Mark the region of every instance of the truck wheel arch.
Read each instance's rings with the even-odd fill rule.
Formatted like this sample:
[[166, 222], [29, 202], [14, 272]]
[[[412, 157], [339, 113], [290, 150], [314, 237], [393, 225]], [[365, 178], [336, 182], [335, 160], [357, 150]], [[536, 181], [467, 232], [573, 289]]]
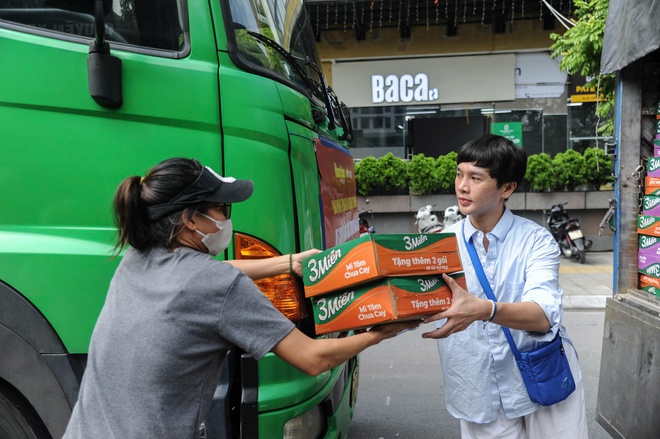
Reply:
[[63, 344], [48, 321], [24, 296], [0, 280], [0, 345], [9, 355], [0, 355], [0, 379], [6, 382], [21, 395], [29, 403], [53, 437], [61, 437], [65, 430], [79, 391], [79, 384], [83, 370], [83, 365], [81, 360], [68, 354]]

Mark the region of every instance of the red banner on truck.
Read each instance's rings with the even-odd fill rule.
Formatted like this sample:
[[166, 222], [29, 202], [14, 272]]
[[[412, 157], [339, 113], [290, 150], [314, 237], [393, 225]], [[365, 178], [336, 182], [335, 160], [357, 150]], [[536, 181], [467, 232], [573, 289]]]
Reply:
[[353, 159], [348, 151], [337, 143], [326, 137], [314, 140], [318, 166], [320, 174], [320, 186], [323, 217], [323, 232], [325, 248], [336, 246], [359, 236], [359, 219]]

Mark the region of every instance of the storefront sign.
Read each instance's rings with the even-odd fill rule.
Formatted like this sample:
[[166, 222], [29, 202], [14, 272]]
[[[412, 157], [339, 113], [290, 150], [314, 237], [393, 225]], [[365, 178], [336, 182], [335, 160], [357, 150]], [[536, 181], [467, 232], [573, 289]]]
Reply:
[[566, 85], [567, 73], [559, 69], [559, 59], [552, 59], [549, 52], [539, 52], [537, 53], [520, 53], [516, 55], [514, 78], [515, 80], [516, 98], [558, 98], [566, 91]]
[[405, 103], [434, 101], [438, 99], [438, 88], [429, 88], [429, 82], [428, 77], [425, 73], [420, 73], [414, 76], [406, 73], [399, 78], [397, 75], [389, 75], [385, 77], [381, 75], [374, 75], [371, 77], [372, 91], [372, 103], [376, 104], [385, 102], [390, 103], [396, 103], [401, 102]]
[[596, 102], [603, 99], [597, 95], [595, 86], [591, 87], [586, 87], [586, 83], [593, 79], [590, 77], [585, 77], [576, 74], [571, 76], [570, 100], [572, 103], [587, 102]]
[[338, 97], [350, 107], [368, 107], [422, 104], [433, 104], [510, 101], [515, 99], [515, 91], [514, 80], [515, 54], [493, 54], [493, 55], [395, 59], [386, 60], [333, 62], [332, 67], [332, 86]]
[[522, 138], [522, 122], [498, 122], [491, 124], [491, 133], [493, 134], [502, 136], [512, 141], [516, 146], [523, 147]]

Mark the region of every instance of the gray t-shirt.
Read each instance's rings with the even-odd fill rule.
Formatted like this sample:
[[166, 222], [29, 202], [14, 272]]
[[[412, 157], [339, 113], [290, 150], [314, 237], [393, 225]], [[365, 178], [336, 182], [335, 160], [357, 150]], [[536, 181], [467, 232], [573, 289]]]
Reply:
[[161, 247], [142, 254], [132, 248], [127, 251], [112, 280], [106, 300], [92, 335], [87, 366], [82, 382], [80, 392], [65, 434], [65, 439], [88, 438], [194, 438], [210, 406], [222, 367], [221, 357], [228, 345], [238, 345], [256, 359], [261, 358], [292, 330], [294, 325], [279, 312], [247, 276], [229, 264], [215, 260], [208, 255], [184, 247], [172, 253]]

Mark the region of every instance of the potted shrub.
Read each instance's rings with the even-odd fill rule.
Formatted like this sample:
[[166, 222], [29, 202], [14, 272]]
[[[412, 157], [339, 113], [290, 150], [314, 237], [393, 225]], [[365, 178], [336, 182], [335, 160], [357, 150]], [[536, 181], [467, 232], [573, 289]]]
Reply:
[[526, 174], [524, 178], [529, 184], [532, 190], [537, 191], [545, 191], [552, 190], [555, 181], [555, 177], [551, 157], [546, 153], [541, 153], [537, 154], [528, 155]]
[[382, 184], [387, 194], [394, 195], [401, 195], [409, 193], [408, 184], [407, 162], [402, 159], [395, 156], [392, 153], [388, 153], [378, 159], [378, 167], [382, 180]]
[[599, 190], [602, 185], [615, 181], [612, 175], [612, 158], [606, 155], [602, 149], [596, 147], [586, 148], [583, 155], [585, 160], [585, 174], [587, 182], [593, 184], [595, 190]]
[[372, 156], [367, 156], [355, 164], [355, 176], [358, 194], [362, 196], [372, 195], [377, 187], [382, 187], [383, 181], [377, 159]]
[[438, 175], [438, 170], [436, 166], [436, 161], [433, 157], [428, 157], [423, 154], [415, 154], [408, 164], [408, 174], [410, 191], [415, 194], [424, 195], [432, 193], [438, 190], [440, 186]]
[[552, 161], [553, 168], [554, 168], [558, 186], [566, 189], [567, 190], [574, 190], [576, 186], [584, 184], [586, 181], [585, 169], [586, 165], [584, 156], [573, 149], [570, 149], [566, 151], [556, 154]]
[[441, 156], [439, 156], [436, 161], [440, 189], [450, 192], [454, 185], [456, 175], [457, 161], [457, 153], [453, 151]]

